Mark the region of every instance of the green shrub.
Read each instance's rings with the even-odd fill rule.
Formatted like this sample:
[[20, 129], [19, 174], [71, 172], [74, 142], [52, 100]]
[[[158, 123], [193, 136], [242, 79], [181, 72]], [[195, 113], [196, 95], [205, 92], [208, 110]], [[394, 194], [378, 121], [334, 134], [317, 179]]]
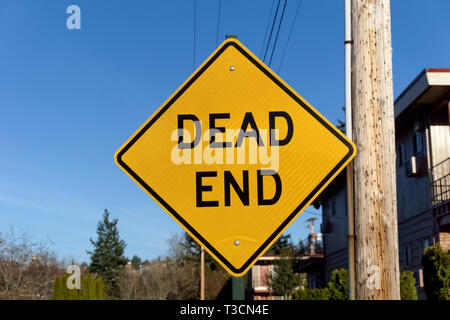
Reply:
[[52, 300], [63, 300], [63, 290], [62, 286], [63, 286], [62, 282], [61, 277], [57, 276], [54, 283], [54, 288], [52, 294]]
[[95, 284], [97, 296], [98, 299], [96, 300], [104, 300], [104, 284], [102, 278], [99, 277], [95, 280]]
[[416, 286], [416, 280], [412, 271], [405, 270], [407, 271], [402, 271], [400, 275], [400, 286], [401, 300], [416, 300], [418, 299]]
[[330, 300], [349, 300], [348, 272], [346, 269], [341, 269], [339, 270], [333, 270], [331, 278], [328, 284], [328, 288], [330, 293]]
[[66, 274], [61, 277], [58, 276], [55, 280], [54, 287], [52, 295], [52, 300], [104, 300], [104, 293], [103, 282], [101, 278], [94, 279], [91, 274], [88, 273], [86, 276], [81, 275], [81, 289], [69, 289], [67, 286], [67, 280], [70, 275]]
[[270, 289], [277, 295], [282, 295], [285, 299], [289, 299], [295, 287], [297, 287], [300, 283], [300, 276], [294, 272], [293, 267], [293, 261], [291, 256], [287, 255], [280, 255], [280, 259], [276, 260], [273, 268], [273, 272], [268, 274], [266, 278], [267, 284]]
[[[348, 270], [344, 269], [336, 270], [333, 271], [327, 288], [323, 289], [300, 289], [293, 292], [292, 298], [295, 300], [349, 300]], [[412, 271], [402, 271], [400, 280], [401, 290], [401, 300], [417, 300], [417, 291], [415, 285], [416, 280], [415, 279]]]
[[424, 268], [424, 280], [425, 292], [429, 300], [450, 300], [450, 251], [445, 252], [441, 247], [439, 243], [435, 245], [437, 246], [429, 247], [424, 251], [422, 258], [422, 264]]
[[349, 296], [348, 287], [348, 271], [345, 269], [338, 270], [334, 270], [332, 273], [331, 278], [328, 284], [327, 288], [321, 289], [300, 289], [293, 292], [292, 298], [295, 300], [348, 300]]
[[295, 300], [329, 300], [330, 298], [330, 293], [328, 288], [320, 289], [309, 289], [305, 288], [307, 289], [301, 289], [295, 290], [292, 294], [292, 299]]

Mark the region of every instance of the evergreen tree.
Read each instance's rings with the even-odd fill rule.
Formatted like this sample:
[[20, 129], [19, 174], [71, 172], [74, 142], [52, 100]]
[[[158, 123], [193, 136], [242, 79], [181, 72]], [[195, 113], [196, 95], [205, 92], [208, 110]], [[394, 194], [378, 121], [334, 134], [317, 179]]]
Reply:
[[104, 300], [103, 287], [103, 283], [101, 278], [94, 279], [91, 274], [88, 273], [87, 275], [81, 277], [81, 289], [68, 289], [67, 284], [67, 280], [70, 275], [66, 274], [62, 277], [58, 277], [55, 279], [54, 288], [52, 296], [52, 300]]
[[346, 129], [346, 127], [345, 122], [344, 122], [339, 119], [337, 120], [338, 122], [337, 126], [336, 124], [337, 129], [341, 131], [343, 133], [345, 133]]
[[97, 278], [95, 281], [95, 286], [96, 290], [97, 300], [104, 300], [104, 289], [103, 280], [101, 278]]
[[62, 286], [63, 286], [62, 282], [61, 277], [57, 276], [55, 280], [54, 286], [52, 294], [52, 300], [63, 300], [63, 290]]
[[89, 272], [86, 276], [82, 276], [81, 281], [82, 281], [81, 286], [81, 291], [80, 300], [98, 300], [96, 299], [95, 288], [95, 280], [91, 275]]
[[124, 250], [126, 246], [125, 242], [119, 238], [119, 234], [117, 226], [118, 219], [113, 219], [111, 222], [109, 218], [110, 213], [105, 209], [102, 220], [98, 222], [97, 231], [97, 235], [98, 237], [96, 241], [90, 239], [91, 243], [94, 247], [94, 251], [87, 251], [91, 258], [91, 262], [89, 266], [89, 272], [97, 274], [105, 281], [107, 293], [112, 296], [118, 296], [118, 291], [117, 282], [119, 274], [122, 269], [126, 264], [127, 260], [124, 256]]
[[279, 260], [276, 261], [273, 268], [273, 272], [268, 274], [266, 281], [270, 289], [277, 295], [282, 295], [285, 299], [289, 299], [292, 292], [300, 283], [300, 278], [298, 274], [294, 273], [292, 255], [282, 255]]
[[305, 254], [307, 251], [307, 249], [302, 240], [300, 240], [298, 245], [297, 248], [297, 253], [300, 254]]
[[131, 260], [131, 265], [132, 265], [134, 269], [139, 269], [139, 268], [142, 263], [141, 257], [140, 259], [137, 255], [134, 255]]
[[436, 246], [428, 247], [424, 252], [422, 258], [422, 264], [424, 267], [424, 285], [427, 298], [431, 300], [450, 300], [450, 251], [444, 251], [438, 242]]
[[288, 235], [281, 235], [273, 244], [267, 251], [265, 254], [268, 255], [293, 255], [295, 250], [294, 246], [292, 243], [290, 234], [286, 234]]
[[418, 299], [416, 286], [415, 287], [416, 281], [416, 280], [412, 271], [406, 270], [407, 271], [402, 271], [400, 274], [400, 284], [401, 300], [416, 300]]
[[293, 290], [300, 284], [300, 275], [295, 273], [294, 270], [293, 258], [295, 253], [295, 248], [292, 243], [290, 233], [285, 235], [281, 235], [267, 251], [264, 255], [278, 255], [280, 259], [275, 261], [273, 268], [273, 272], [267, 275], [266, 280], [268, 287], [278, 295], [282, 295], [285, 299], [289, 299]]
[[[336, 125], [337, 129], [341, 131], [341, 132], [345, 134], [346, 132], [346, 125], [345, 121], [343, 121], [339, 119], [337, 119], [337, 123], [338, 122]], [[342, 109], [344, 112], [345, 114], [345, 107], [346, 106], [342, 107]]]
[[183, 237], [181, 240], [180, 244], [182, 255], [186, 260], [195, 261], [195, 262], [200, 261], [201, 247], [187, 232], [184, 232]]
[[330, 300], [348, 300], [349, 298], [348, 274], [348, 271], [345, 269], [336, 270], [332, 271], [332, 275], [329, 284], [328, 282], [328, 287], [330, 295]]
[[67, 283], [67, 281], [69, 276], [70, 275], [66, 274], [65, 275], [61, 277], [61, 285], [62, 283], [61, 290], [61, 300], [72, 300], [73, 296], [72, 291], [68, 288]]
[[[178, 263], [182, 263], [185, 261], [193, 262], [199, 265], [200, 264], [201, 250], [201, 246], [186, 232], [179, 238], [177, 237], [172, 240], [172, 251], [176, 252], [173, 257]], [[222, 269], [219, 264], [215, 259], [211, 257], [207, 251], [205, 251], [205, 265], [206, 271], [214, 271]]]

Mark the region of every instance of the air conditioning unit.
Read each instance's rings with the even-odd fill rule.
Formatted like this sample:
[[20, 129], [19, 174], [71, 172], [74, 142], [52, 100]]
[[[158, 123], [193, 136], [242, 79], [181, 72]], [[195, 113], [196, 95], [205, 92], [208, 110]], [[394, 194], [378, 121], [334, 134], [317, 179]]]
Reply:
[[406, 176], [409, 177], [415, 177], [422, 176], [426, 171], [427, 167], [426, 158], [422, 155], [414, 155], [416, 156], [411, 156], [411, 158], [407, 161], [405, 166]]
[[321, 233], [324, 234], [328, 233], [328, 234], [332, 232], [332, 223], [330, 222], [323, 222], [321, 225], [320, 230], [321, 228]]

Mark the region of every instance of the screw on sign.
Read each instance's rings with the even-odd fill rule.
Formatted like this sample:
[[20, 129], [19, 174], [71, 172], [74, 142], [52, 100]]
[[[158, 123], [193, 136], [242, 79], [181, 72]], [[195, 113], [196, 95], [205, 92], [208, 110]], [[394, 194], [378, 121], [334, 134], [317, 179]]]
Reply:
[[116, 153], [116, 163], [229, 272], [235, 276], [242, 276], [298, 216], [350, 161], [355, 156], [356, 148], [345, 136], [236, 39], [227, 39], [139, 129], [130, 137]]

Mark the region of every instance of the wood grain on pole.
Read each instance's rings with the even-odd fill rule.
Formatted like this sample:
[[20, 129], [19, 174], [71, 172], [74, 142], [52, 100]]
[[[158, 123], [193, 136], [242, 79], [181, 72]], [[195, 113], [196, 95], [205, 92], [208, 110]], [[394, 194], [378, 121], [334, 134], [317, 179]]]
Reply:
[[205, 300], [205, 264], [204, 249], [205, 248], [201, 247], [201, 256], [200, 281], [200, 300]]
[[[373, 300], [384, 299], [400, 299], [399, 280], [397, 213], [396, 188], [395, 145], [394, 102], [393, 96], [392, 57], [390, 11], [390, 0], [352, 0], [352, 28], [353, 38], [352, 73], [353, 136], [358, 152], [354, 161], [354, 169], [356, 254], [356, 298]], [[379, 267], [379, 279], [375, 276]]]

